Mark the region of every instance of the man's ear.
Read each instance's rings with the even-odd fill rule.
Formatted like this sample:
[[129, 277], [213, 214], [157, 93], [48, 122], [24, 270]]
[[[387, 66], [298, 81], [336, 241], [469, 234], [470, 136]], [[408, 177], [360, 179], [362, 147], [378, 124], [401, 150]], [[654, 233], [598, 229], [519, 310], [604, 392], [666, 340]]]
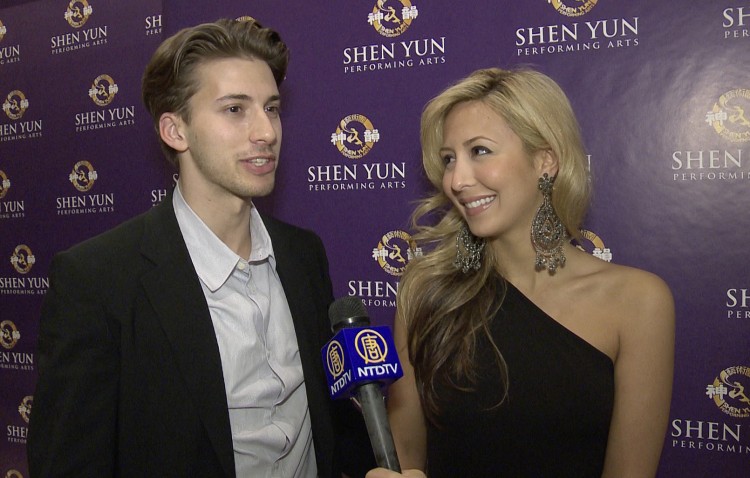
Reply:
[[183, 131], [184, 123], [180, 116], [174, 113], [168, 112], [162, 114], [159, 120], [159, 133], [162, 140], [170, 147], [178, 152], [184, 152], [189, 147]]
[[547, 149], [538, 152], [536, 157], [538, 170], [540, 178], [545, 172], [551, 177], [556, 177], [559, 167], [559, 162], [556, 154], [551, 149]]

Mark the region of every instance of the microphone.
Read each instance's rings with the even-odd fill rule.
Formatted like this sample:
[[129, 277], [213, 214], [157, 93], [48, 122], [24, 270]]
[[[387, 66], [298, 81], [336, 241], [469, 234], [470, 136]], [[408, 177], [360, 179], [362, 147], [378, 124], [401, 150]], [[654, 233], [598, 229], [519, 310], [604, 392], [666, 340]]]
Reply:
[[397, 379], [403, 375], [391, 332], [387, 326], [370, 326], [370, 320], [362, 301], [356, 297], [349, 296], [334, 301], [329, 308], [329, 317], [334, 337], [322, 348], [322, 356], [328, 381], [329, 391], [333, 399], [354, 397], [360, 405], [376, 461], [378, 466], [394, 471], [401, 472], [387, 416], [384, 397], [380, 386]]

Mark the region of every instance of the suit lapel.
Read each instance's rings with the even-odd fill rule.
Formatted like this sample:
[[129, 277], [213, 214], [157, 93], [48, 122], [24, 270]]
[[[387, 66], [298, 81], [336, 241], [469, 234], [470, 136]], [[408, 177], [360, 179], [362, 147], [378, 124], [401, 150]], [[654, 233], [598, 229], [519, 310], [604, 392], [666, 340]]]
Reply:
[[[320, 351], [315, 348], [320, 338], [314, 333], [317, 329], [314, 325], [318, 317], [307, 317], [314, 312], [310, 306], [311, 297], [317, 292], [312, 287], [304, 270], [300, 270], [301, 261], [297, 257], [298, 253], [290, 242], [292, 238], [281, 233], [274, 222], [264, 217], [263, 219], [272, 241], [276, 263], [277, 272], [283, 287], [293, 320], [304, 371], [308, 372], [304, 364], [312, 358], [320, 359]], [[308, 379], [307, 372], [304, 377]]]
[[[293, 320], [305, 382], [318, 464], [318, 476], [332, 476], [335, 434], [333, 427], [332, 402], [328, 396], [321, 356], [321, 348], [330, 335], [327, 327], [326, 310], [327, 305], [332, 299], [332, 293], [321, 278], [316, 275], [312, 277], [303, 255], [311, 252], [303, 249], [308, 245], [303, 242], [289, 230], [272, 218], [262, 217], [272, 241], [277, 271], [284, 290]], [[321, 308], [316, 308], [316, 303], [322, 303]]]
[[170, 343], [188, 390], [227, 476], [235, 476], [233, 449], [221, 360], [213, 326], [202, 290], [178, 225], [172, 205], [171, 194], [147, 217], [141, 252], [155, 264], [154, 269], [142, 278], [144, 288]]

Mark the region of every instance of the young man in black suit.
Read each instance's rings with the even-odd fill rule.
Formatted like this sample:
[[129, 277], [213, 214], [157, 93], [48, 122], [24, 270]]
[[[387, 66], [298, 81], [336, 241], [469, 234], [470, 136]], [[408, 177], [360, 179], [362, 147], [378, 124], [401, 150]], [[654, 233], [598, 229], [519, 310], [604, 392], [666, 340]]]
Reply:
[[180, 170], [175, 191], [149, 212], [55, 256], [50, 273], [51, 286], [43, 307], [39, 341], [39, 376], [27, 445], [31, 476], [121, 477], [341, 477], [343, 473], [355, 475], [375, 465], [368, 450], [356, 452], [366, 457], [357, 470], [345, 470], [343, 464], [352, 455], [341, 444], [361, 440], [365, 433], [349, 438], [343, 428], [359, 421], [348, 403], [333, 403], [328, 397], [319, 351], [330, 335], [327, 309], [333, 298], [326, 254], [317, 235], [259, 214], [251, 200], [272, 192], [282, 136], [279, 87], [285, 75], [289, 52], [277, 33], [252, 21], [221, 20], [180, 31], [158, 47], [143, 76], [143, 96], [167, 156]]

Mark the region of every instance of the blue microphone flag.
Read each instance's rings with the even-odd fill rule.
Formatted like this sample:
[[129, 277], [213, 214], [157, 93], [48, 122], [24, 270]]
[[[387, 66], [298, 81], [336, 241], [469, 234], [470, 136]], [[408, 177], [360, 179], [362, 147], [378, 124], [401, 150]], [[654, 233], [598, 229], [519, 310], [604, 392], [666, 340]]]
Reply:
[[366, 383], [376, 382], [385, 383], [391, 382], [399, 378], [403, 375], [390, 328], [386, 326], [369, 326], [342, 328], [334, 336], [322, 349], [322, 358], [326, 374], [331, 397], [335, 399], [350, 397], [355, 388]]

